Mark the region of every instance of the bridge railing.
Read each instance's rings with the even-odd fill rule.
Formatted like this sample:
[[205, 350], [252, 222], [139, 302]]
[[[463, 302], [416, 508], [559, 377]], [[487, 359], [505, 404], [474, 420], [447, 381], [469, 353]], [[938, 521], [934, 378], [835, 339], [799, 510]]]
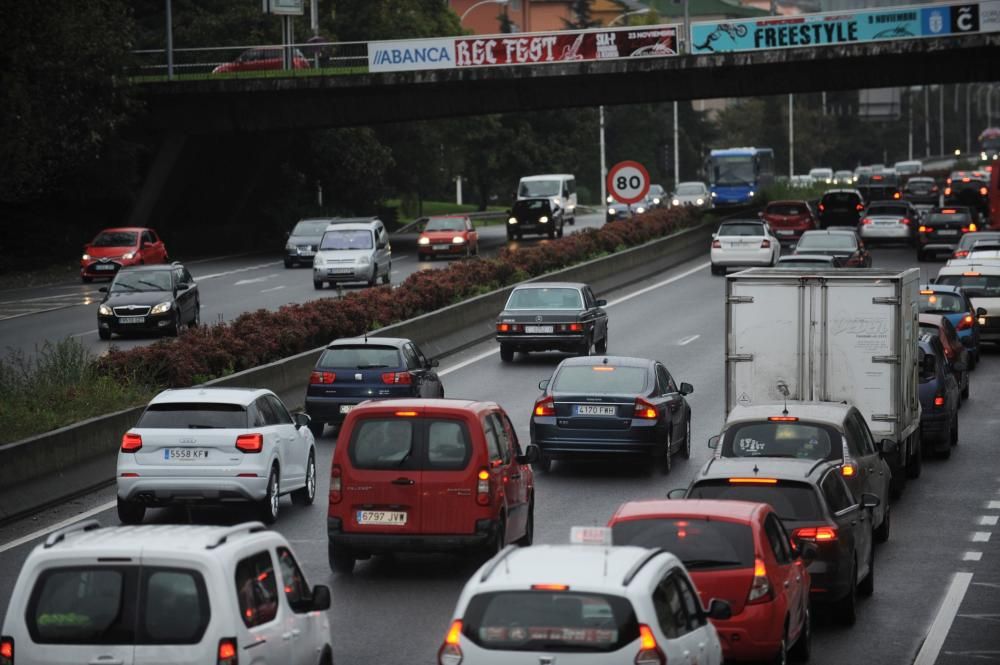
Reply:
[[284, 70], [283, 45], [226, 46], [222, 47], [178, 48], [173, 50], [172, 78], [170, 75], [167, 54], [164, 49], [149, 49], [133, 51], [133, 60], [129, 74], [135, 82], [166, 80], [193, 80], [209, 78], [259, 78], [269, 76], [279, 77], [366, 73], [368, 69], [368, 42], [310, 42], [291, 45], [290, 50], [292, 68]]

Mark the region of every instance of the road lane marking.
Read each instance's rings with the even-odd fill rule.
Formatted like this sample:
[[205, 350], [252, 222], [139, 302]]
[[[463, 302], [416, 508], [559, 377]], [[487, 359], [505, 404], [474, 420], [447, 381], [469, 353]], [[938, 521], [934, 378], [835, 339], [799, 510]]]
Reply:
[[982, 552], [972, 551], [968, 551], [963, 554], [962, 561], [980, 561], [982, 558]]
[[959, 572], [954, 577], [938, 612], [916, 658], [913, 665], [934, 665], [942, 648], [973, 577], [973, 573]]
[[693, 342], [699, 338], [700, 338], [700, 334], [696, 334], [685, 338], [679, 341], [677, 345], [684, 346]]
[[499, 348], [494, 348], [482, 353], [481, 353], [444, 370], [438, 372], [439, 376], [449, 374], [496, 354], [499, 352]]
[[98, 333], [98, 329], [93, 329], [95, 330], [91, 330], [83, 332], [70, 335], [69, 337], [74, 338], [76, 338], [92, 334], [94, 334]]
[[98, 506], [80, 514], [44, 528], [33, 532], [14, 540], [0, 546], [0, 554], [24, 544], [45, 536], [58, 530], [74, 524], [88, 518], [116, 507], [118, 501], [114, 500]]
[[972, 533], [972, 542], [989, 542], [991, 536], [991, 532], [978, 531]]
[[286, 288], [286, 286], [282, 285], [266, 289], [261, 290], [260, 293], [268, 293], [277, 291]]
[[991, 510], [1000, 510], [1000, 501], [989, 501], [986, 506], [986, 509]]
[[979, 519], [978, 524], [982, 526], [996, 526], [1000, 520], [1000, 516], [994, 515], [988, 515], [986, 516], [981, 516]]
[[273, 262], [240, 268], [227, 271], [200, 276], [195, 276], [195, 280], [198, 281], [212, 279], [250, 271], [271, 267], [284, 264], [281, 260]]
[[239, 280], [234, 283], [235, 286], [265, 282], [277, 276], [278, 275], [273, 273], [259, 277], [242, 280]]

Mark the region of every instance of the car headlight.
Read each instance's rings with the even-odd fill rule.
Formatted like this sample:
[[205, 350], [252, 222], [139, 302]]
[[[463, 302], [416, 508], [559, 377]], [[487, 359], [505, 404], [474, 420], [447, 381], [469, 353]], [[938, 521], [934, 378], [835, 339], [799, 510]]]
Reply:
[[517, 224], [517, 219], [514, 217], [510, 217], [508, 220], [508, 224]]
[[548, 222], [548, 217], [543, 215], [539, 219], [539, 223], [543, 223], [543, 224]]
[[750, 198], [754, 197], [755, 193], [753, 190], [750, 190], [748, 194]]
[[166, 301], [156, 305], [151, 309], [150, 313], [155, 315], [158, 314], [162, 314], [170, 310], [172, 306], [172, 302]]
[[986, 325], [986, 317], [979, 317], [978, 320], [979, 325], [984, 326]]
[[313, 263], [315, 267], [324, 265], [325, 262], [323, 257], [317, 256], [316, 256]]
[[464, 244], [465, 242], [465, 238], [461, 236], [454, 236], [452, 239], [452, 244]]
[[700, 198], [696, 199], [696, 204], [698, 205], [702, 205], [704, 204], [704, 200], [703, 198]]
[[716, 198], [717, 197], [717, 193], [715, 192], [711, 192], [711, 196], [712, 198]]
[[606, 197], [606, 203], [612, 203], [614, 200], [614, 198], [610, 195]]
[[653, 203], [658, 205], [659, 204], [661, 203], [661, 199], [659, 198], [654, 198], [653, 201]]
[[615, 210], [614, 208], [608, 208], [608, 214], [613, 215], [617, 212]]
[[135, 254], [135, 252], [129, 252], [122, 255], [122, 259], [125, 260], [130, 260], [134, 258]]
[[426, 245], [430, 244], [429, 238], [425, 237], [420, 237], [418, 240], [418, 245]]
[[365, 255], [363, 256], [359, 256], [357, 259], [357, 263], [364, 265], [368, 264], [372, 261], [371, 260], [370, 256]]
[[89, 254], [85, 253], [82, 256], [82, 260], [84, 261], [88, 261], [92, 258]]
[[674, 206], [678, 206], [680, 205], [680, 201], [678, 198], [674, 198], [671, 202], [672, 205]]
[[641, 214], [645, 212], [645, 208], [640, 206], [636, 208], [636, 212], [637, 214]]
[[106, 304], [101, 304], [99, 307], [99, 314], [102, 315], [109, 316], [113, 314], [112, 308]]
[[829, 179], [829, 178], [824, 181], [828, 184], [832, 184], [832, 179]]

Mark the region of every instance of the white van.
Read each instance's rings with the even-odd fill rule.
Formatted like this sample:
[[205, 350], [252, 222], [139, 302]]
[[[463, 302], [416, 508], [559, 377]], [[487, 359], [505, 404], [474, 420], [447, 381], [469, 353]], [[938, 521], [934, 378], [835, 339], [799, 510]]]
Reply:
[[565, 221], [571, 225], [575, 224], [575, 211], [577, 204], [577, 195], [574, 174], [544, 174], [523, 177], [520, 179], [516, 196], [517, 200], [534, 198], [550, 198], [553, 204], [563, 209]]
[[327, 227], [320, 242], [313, 264], [313, 281], [315, 289], [322, 289], [325, 283], [334, 284], [340, 282], [364, 282], [373, 287], [380, 277], [383, 284], [389, 284], [391, 275], [391, 250], [388, 234], [382, 222], [376, 218], [370, 221], [355, 223], [338, 220]]

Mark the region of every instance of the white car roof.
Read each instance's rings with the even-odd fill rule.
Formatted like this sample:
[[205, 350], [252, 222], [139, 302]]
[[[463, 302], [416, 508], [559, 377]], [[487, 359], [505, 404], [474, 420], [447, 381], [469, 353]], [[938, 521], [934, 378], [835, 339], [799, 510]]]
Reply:
[[544, 174], [522, 177], [520, 181], [536, 181], [540, 180], [563, 179], [571, 179], [576, 177], [572, 174], [561, 174], [555, 173], [553, 174]]
[[269, 390], [254, 388], [233, 388], [196, 387], [181, 389], [172, 389], [161, 392], [151, 400], [149, 404], [179, 403], [183, 402], [216, 403], [236, 404], [246, 406], [251, 404], [262, 395], [271, 394]]
[[938, 277], [945, 275], [960, 275], [966, 272], [978, 272], [987, 275], [993, 276], [1000, 275], [1000, 262], [981, 263], [977, 262], [973, 262], [966, 259], [950, 259], [948, 264], [941, 268], [938, 273]]
[[332, 231], [371, 230], [375, 227], [381, 226], [381, 222], [373, 221], [360, 223], [358, 222], [331, 224], [326, 228], [324, 232]]
[[787, 408], [787, 415], [810, 421], [825, 423], [839, 428], [852, 407], [847, 404], [828, 402], [788, 400], [787, 405], [783, 402], [778, 402], [748, 406], [737, 406], [732, 409], [726, 420], [726, 425], [737, 422], [754, 421], [763, 421], [770, 417], [786, 415], [782, 412]]

